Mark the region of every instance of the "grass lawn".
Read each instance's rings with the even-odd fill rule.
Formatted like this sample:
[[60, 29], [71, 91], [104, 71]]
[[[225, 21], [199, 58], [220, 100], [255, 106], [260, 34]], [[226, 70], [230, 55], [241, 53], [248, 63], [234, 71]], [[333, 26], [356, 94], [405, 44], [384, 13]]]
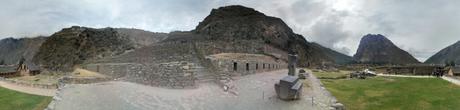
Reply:
[[28, 94], [15, 91], [0, 87], [0, 110], [42, 110], [47, 107], [47, 105], [51, 102], [52, 98], [53, 97], [41, 96]]
[[411, 78], [389, 77], [373, 77], [375, 78], [359, 79], [321, 79], [321, 81], [332, 94], [342, 103], [343, 103], [348, 110], [452, 110], [460, 108], [460, 87], [444, 80], [437, 78]]
[[348, 74], [352, 72], [351, 71], [347, 71], [331, 72], [327, 72], [321, 71], [323, 72], [313, 72], [313, 73], [317, 78], [322, 79], [341, 79], [346, 78], [350, 75]]

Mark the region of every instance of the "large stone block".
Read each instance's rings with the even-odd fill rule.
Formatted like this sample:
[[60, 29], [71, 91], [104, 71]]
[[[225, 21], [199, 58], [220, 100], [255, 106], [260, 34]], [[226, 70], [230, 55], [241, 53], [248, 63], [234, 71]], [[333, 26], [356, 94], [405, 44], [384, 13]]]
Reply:
[[281, 79], [280, 82], [275, 84], [275, 90], [279, 98], [283, 100], [295, 100], [300, 98], [302, 92], [303, 86], [302, 82], [299, 82], [299, 78], [295, 76], [286, 76]]

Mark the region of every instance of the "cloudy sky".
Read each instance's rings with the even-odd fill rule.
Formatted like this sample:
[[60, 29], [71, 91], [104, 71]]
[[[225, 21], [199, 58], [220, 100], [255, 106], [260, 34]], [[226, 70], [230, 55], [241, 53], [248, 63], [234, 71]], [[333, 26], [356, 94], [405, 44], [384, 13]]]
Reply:
[[356, 51], [360, 38], [364, 35], [370, 33], [385, 35], [398, 46], [414, 55], [419, 60], [423, 61], [441, 49], [460, 40], [460, 0], [271, 0], [155, 0], [33, 0], [0, 0], [0, 38], [11, 37], [28, 37], [40, 35], [49, 35], [63, 28], [76, 25], [100, 28], [105, 27], [116, 27], [137, 28], [157, 32], [167, 32], [179, 30], [191, 30], [208, 15], [211, 9], [229, 5], [242, 5], [254, 8], [270, 16], [278, 17], [284, 20], [296, 33], [301, 34], [309, 41], [316, 42], [345, 54], [352, 56]]

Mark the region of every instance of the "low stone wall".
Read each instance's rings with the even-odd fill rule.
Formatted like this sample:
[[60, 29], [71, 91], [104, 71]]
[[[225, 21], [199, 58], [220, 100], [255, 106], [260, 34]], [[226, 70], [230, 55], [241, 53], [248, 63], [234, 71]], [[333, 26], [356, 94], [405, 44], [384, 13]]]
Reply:
[[50, 83], [46, 84], [39, 83], [35, 83], [23, 81], [12, 79], [11, 79], [0, 77], [0, 80], [5, 82], [10, 83], [17, 85], [23, 86], [36, 88], [51, 89], [55, 89], [57, 88], [57, 84]]
[[[321, 87], [322, 91], [324, 91], [324, 94], [332, 98], [331, 100], [330, 98], [330, 104], [331, 104], [329, 108], [331, 110], [345, 110], [345, 108], [343, 104], [339, 102], [338, 101], [335, 96], [332, 95], [324, 86], [319, 79], [317, 79]], [[314, 76], [315, 78], [317, 77], [315, 76]]]
[[108, 81], [112, 80], [112, 78], [108, 78], [92, 77], [74, 77], [66, 76], [68, 77], [63, 77], [60, 79], [59, 80], [59, 84], [83, 84], [96, 83], [101, 82]]

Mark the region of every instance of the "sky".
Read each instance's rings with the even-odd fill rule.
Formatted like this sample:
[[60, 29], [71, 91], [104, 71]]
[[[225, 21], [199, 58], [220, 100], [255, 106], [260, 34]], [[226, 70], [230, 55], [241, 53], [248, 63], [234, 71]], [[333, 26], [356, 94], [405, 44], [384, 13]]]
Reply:
[[253, 8], [267, 15], [280, 18], [292, 28], [294, 32], [303, 35], [309, 42], [316, 42], [324, 46], [345, 54], [352, 56], [357, 50], [361, 37], [367, 34], [381, 34], [385, 36], [402, 49], [407, 51], [419, 60], [424, 61], [440, 50], [460, 40], [460, 0], [128, 0], [4, 0], [0, 0], [0, 38], [13, 37], [32, 37], [41, 35], [48, 36], [64, 28], [75, 25], [98, 28], [112, 27], [136, 28], [156, 32], [187, 31], [193, 29], [210, 13], [211, 9], [229, 5], [241, 5]]

